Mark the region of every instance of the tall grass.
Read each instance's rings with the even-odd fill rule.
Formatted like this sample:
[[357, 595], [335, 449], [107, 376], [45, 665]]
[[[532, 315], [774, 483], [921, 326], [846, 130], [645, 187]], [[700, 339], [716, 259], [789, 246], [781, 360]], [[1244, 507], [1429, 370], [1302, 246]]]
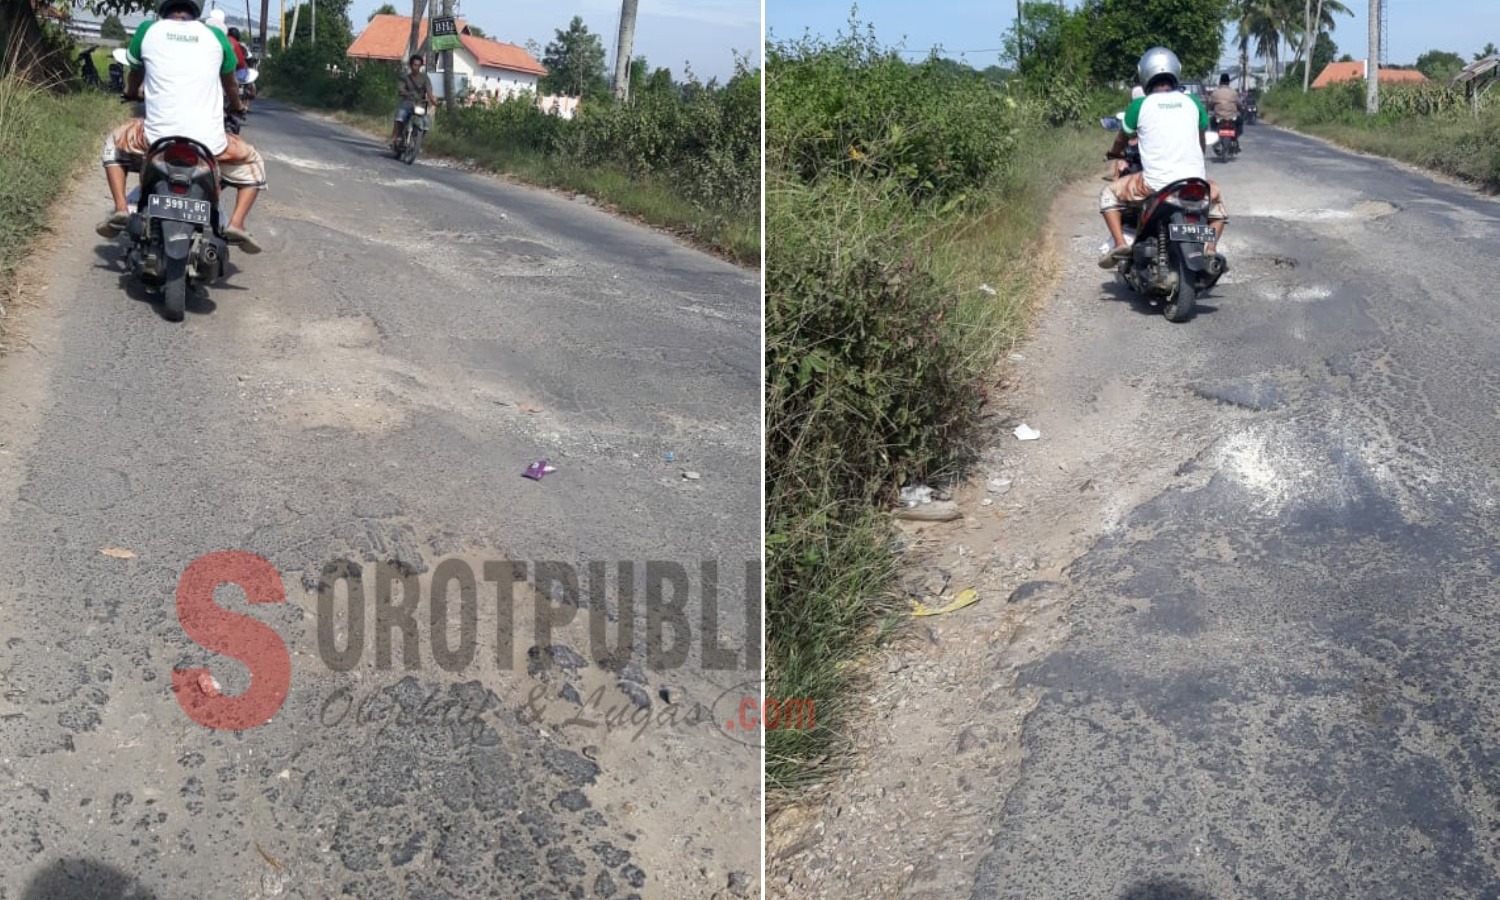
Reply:
[[[39, 84], [10, 65], [0, 67], [0, 302], [7, 298], [16, 270], [51, 213], [51, 207], [81, 163], [98, 149], [99, 142], [112, 117], [119, 116], [117, 105], [100, 93], [60, 93], [59, 85]], [[99, 190], [104, 190], [101, 176]]]
[[864, 655], [903, 615], [889, 587], [897, 569], [886, 512], [902, 483], [960, 477], [978, 447], [975, 426], [998, 354], [1023, 336], [1034, 290], [1043, 276], [1037, 240], [1056, 189], [1098, 164], [1105, 141], [1095, 132], [1046, 124], [1055, 111], [1021, 89], [998, 87], [971, 71], [935, 60], [911, 65], [858, 31], [833, 43], [802, 41], [770, 47], [767, 68], [767, 693], [779, 697], [810, 697], [818, 704], [817, 730], [781, 729], [768, 734], [768, 784], [776, 794], [825, 775], [827, 757], [838, 752]]
[[1379, 114], [1372, 117], [1365, 114], [1365, 83], [1347, 82], [1303, 93], [1298, 86], [1279, 87], [1263, 96], [1261, 104], [1265, 120], [1328, 138], [1351, 148], [1399, 159], [1472, 182], [1492, 192], [1500, 192], [1500, 92], [1493, 90], [1481, 96], [1478, 111], [1460, 92], [1441, 85], [1382, 85]]

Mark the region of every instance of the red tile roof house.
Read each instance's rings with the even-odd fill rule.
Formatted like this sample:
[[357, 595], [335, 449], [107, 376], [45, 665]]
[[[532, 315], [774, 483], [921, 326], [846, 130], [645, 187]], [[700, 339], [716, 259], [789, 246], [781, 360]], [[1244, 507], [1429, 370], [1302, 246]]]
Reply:
[[[455, 85], [460, 94], [466, 87], [473, 92], [501, 99], [527, 91], [538, 93], [538, 80], [548, 73], [523, 47], [473, 36], [464, 21], [458, 20], [462, 48], [453, 52]], [[351, 59], [389, 62], [400, 66], [406, 58], [411, 26], [411, 17], [382, 14], [375, 16], [349, 47], [346, 55]], [[442, 96], [441, 68], [431, 72], [435, 93]], [[419, 25], [419, 33], [425, 46], [428, 24], [424, 18]]]
[[[1320, 88], [1339, 82], [1367, 79], [1366, 61], [1332, 62], [1312, 82], [1311, 87]], [[1377, 71], [1379, 84], [1414, 83], [1424, 83], [1429, 80], [1419, 70], [1381, 68]]]

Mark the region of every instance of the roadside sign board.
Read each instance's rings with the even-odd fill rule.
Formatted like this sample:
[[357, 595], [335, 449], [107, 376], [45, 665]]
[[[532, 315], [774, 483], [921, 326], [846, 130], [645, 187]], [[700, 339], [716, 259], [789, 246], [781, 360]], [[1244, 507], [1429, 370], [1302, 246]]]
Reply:
[[436, 51], [456, 50], [462, 48], [455, 17], [449, 16], [441, 16], [432, 18], [429, 37], [431, 48]]

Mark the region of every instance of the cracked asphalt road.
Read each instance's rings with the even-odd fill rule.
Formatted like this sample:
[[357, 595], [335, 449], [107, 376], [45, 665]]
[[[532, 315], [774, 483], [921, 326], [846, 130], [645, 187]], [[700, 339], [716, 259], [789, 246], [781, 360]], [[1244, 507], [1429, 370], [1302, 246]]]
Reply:
[[[35, 301], [0, 370], [0, 775], [0, 898], [145, 897], [707, 897], [759, 870], [759, 751], [716, 734], [705, 714], [720, 693], [757, 675], [759, 519], [759, 289], [757, 276], [564, 197], [429, 163], [402, 166], [365, 135], [262, 102], [244, 133], [266, 155], [272, 184], [251, 218], [266, 252], [233, 258], [233, 277], [191, 302], [185, 324], [166, 324], [92, 229], [106, 198], [97, 168], [63, 204], [57, 232], [26, 279]], [[170, 690], [172, 669], [207, 665], [230, 696], [247, 690], [249, 670], [188, 640], [173, 611], [178, 578], [196, 557], [225, 549], [264, 557], [282, 577], [288, 602], [251, 607], [233, 586], [218, 589], [219, 605], [270, 625], [290, 651], [290, 694], [270, 723], [241, 732], [209, 730], [186, 717]], [[476, 661], [447, 669], [435, 663], [429, 579], [443, 560], [460, 561], [480, 579], [487, 561], [566, 561], [588, 575], [587, 562], [633, 562], [636, 585], [651, 560], [681, 565], [691, 649], [684, 665], [653, 668], [645, 655], [644, 590], [517, 586], [514, 624], [505, 625], [492, 583], [479, 582]], [[317, 588], [324, 565], [341, 558], [367, 568], [365, 652], [350, 671], [332, 670], [320, 654]], [[378, 665], [371, 584], [380, 561], [417, 580], [415, 657], [399, 639], [391, 666]], [[601, 661], [589, 639], [594, 611], [613, 628], [632, 610], [637, 622], [631, 661]], [[733, 664], [702, 665], [705, 610]], [[340, 648], [360, 633], [344, 611], [324, 622]], [[531, 610], [573, 619], [538, 639]], [[546, 457], [557, 470], [539, 483], [520, 477], [527, 464]], [[718, 597], [706, 603], [702, 561], [718, 563]], [[439, 624], [462, 640], [457, 613]], [[428, 714], [444, 703], [464, 720]], [[509, 635], [510, 658], [489, 650]]]
[[[1080, 204], [1067, 289], [1043, 318], [1044, 343], [1072, 348], [1046, 363], [1044, 401], [1028, 421], [1160, 476], [1159, 491], [1126, 509], [1068, 569], [1070, 633], [1043, 658], [1019, 668], [1019, 690], [1039, 698], [1021, 736], [1025, 759], [1013, 788], [997, 801], [971, 895], [976, 898], [1500, 897], [1500, 706], [1495, 699], [1500, 653], [1496, 494], [1500, 484], [1500, 330], [1494, 285], [1500, 281], [1500, 205], [1468, 191], [1282, 131], [1252, 126], [1239, 161], [1208, 167], [1224, 189], [1232, 218], [1224, 246], [1234, 267], [1193, 322], [1175, 326], [1123, 299], [1091, 265], [1102, 230]], [[1056, 420], [1109, 396], [1132, 411], [1125, 427], [1105, 439]], [[1071, 450], [1042, 440], [1019, 455]], [[1116, 489], [1107, 466], [1099, 490]]]

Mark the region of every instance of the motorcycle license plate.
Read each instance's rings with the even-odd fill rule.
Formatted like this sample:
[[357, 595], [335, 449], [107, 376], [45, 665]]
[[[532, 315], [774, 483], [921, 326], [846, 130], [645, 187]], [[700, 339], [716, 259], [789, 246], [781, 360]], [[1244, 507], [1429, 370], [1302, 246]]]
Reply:
[[1233, 138], [1235, 134], [1234, 129], [1223, 129], [1219, 131], [1220, 137], [1225, 138]]
[[147, 215], [152, 218], [167, 219], [209, 226], [211, 222], [211, 204], [207, 201], [169, 195], [153, 194], [148, 197]]
[[1203, 243], [1214, 241], [1215, 234], [1212, 228], [1206, 225], [1170, 223], [1168, 227], [1168, 235], [1170, 240], [1175, 241]]

